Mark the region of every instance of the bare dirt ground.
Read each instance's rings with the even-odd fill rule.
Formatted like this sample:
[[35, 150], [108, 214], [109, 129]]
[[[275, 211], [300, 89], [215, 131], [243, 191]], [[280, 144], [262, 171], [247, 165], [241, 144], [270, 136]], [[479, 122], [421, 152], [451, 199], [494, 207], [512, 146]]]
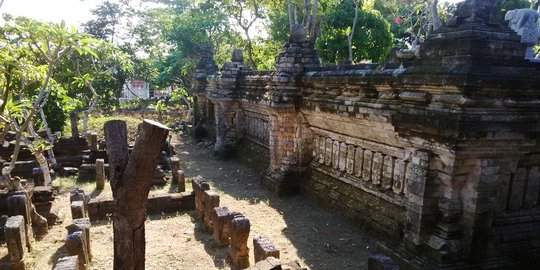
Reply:
[[[242, 213], [252, 222], [249, 245], [251, 265], [254, 265], [252, 238], [259, 235], [266, 235], [281, 249], [281, 261], [290, 266], [299, 265], [313, 270], [334, 269], [366, 269], [368, 256], [374, 245], [374, 241], [355, 227], [346, 223], [339, 218], [319, 208], [301, 196], [289, 197], [278, 197], [262, 188], [259, 183], [262, 172], [253, 170], [236, 161], [219, 161], [214, 159], [212, 151], [206, 144], [197, 144], [184, 137], [177, 136], [173, 141], [182, 163], [188, 181], [199, 174], [209, 180], [213, 189], [217, 190], [221, 197], [220, 205]], [[146, 269], [231, 269], [226, 248], [218, 247], [214, 242], [210, 233], [201, 225], [194, 212], [169, 214], [150, 215], [146, 223]], [[34, 250], [27, 256], [27, 269], [51, 269], [58, 258], [65, 255], [64, 241], [67, 233], [64, 227], [71, 223], [68, 193], [62, 193], [55, 203], [60, 209], [60, 215], [64, 217], [63, 224], [54, 226], [43, 240], [34, 243]], [[112, 269], [113, 253], [112, 222], [104, 221], [92, 224], [91, 232], [92, 262], [89, 268], [97, 270]], [[8, 260], [6, 244], [1, 244], [0, 249], [0, 269], [4, 269]], [[110, 190], [106, 190], [98, 196], [110, 196]], [[152, 192], [167, 192], [170, 188], [166, 188]]]

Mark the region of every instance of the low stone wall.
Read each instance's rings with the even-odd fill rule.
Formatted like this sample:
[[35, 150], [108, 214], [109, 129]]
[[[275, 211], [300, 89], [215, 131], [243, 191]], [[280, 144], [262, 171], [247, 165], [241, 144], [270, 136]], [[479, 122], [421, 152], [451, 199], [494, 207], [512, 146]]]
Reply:
[[[147, 214], [171, 213], [178, 211], [190, 211], [195, 210], [194, 194], [189, 192], [182, 192], [184, 193], [150, 194], [147, 201]], [[113, 198], [107, 197], [100, 198], [91, 198], [88, 204], [88, 214], [91, 221], [105, 220], [111, 217], [115, 209]]]
[[340, 180], [338, 175], [331, 176], [318, 170], [312, 170], [309, 177], [307, 177], [303, 187], [303, 191], [306, 196], [314, 200], [319, 205], [331, 211], [336, 211], [341, 215], [363, 228], [383, 235], [390, 236], [396, 240], [403, 238], [404, 226], [405, 208], [389, 202], [379, 197], [362, 190], [359, 188], [353, 187], [345, 182]]

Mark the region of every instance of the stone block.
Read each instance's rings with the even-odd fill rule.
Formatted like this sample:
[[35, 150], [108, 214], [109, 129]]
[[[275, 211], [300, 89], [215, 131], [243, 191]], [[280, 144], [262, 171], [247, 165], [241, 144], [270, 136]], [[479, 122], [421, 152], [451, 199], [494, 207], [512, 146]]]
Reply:
[[375, 254], [368, 257], [368, 270], [399, 270], [400, 268], [388, 257], [381, 254]]
[[250, 227], [250, 221], [245, 217], [241, 215], [235, 214], [230, 223], [230, 237], [229, 254], [231, 258], [234, 265], [238, 268], [243, 269], [249, 267], [249, 249], [247, 243], [249, 237]]
[[75, 219], [85, 218], [86, 216], [86, 214], [84, 208], [84, 203], [81, 201], [75, 201], [71, 203], [71, 210], [72, 218]]
[[86, 211], [88, 200], [89, 202], [89, 197], [85, 194], [84, 190], [80, 189], [75, 189], [71, 191], [70, 192], [70, 203], [74, 202], [75, 201], [82, 201], [85, 209]]
[[32, 175], [34, 186], [44, 186], [45, 184], [45, 178], [43, 173], [43, 169], [40, 167], [33, 168]]
[[178, 170], [176, 171], [177, 179], [178, 192], [185, 192], [186, 189], [185, 184], [185, 174], [183, 170]]
[[105, 163], [104, 159], [96, 159], [96, 189], [99, 190], [103, 190], [105, 186], [105, 177], [106, 179], [105, 170]]
[[65, 257], [61, 257], [56, 264], [53, 270], [80, 270], [79, 265], [79, 261], [78, 256], [67, 256]]
[[99, 217], [99, 199], [97, 198], [91, 198], [88, 204], [88, 217], [89, 217], [91, 221], [96, 221], [102, 218]]
[[247, 268], [247, 270], [282, 270], [281, 263], [279, 259], [273, 257], [269, 257], [265, 259], [256, 263], [254, 266]]
[[86, 243], [86, 239], [84, 231], [75, 231], [67, 235], [66, 243], [65, 248], [66, 246], [67, 251], [70, 256], [77, 255], [79, 262], [79, 269], [85, 270], [89, 262], [89, 257]]
[[211, 218], [212, 212], [212, 210], [217, 207], [219, 207], [220, 200], [220, 196], [215, 191], [211, 190], [207, 190], [203, 192], [205, 209], [204, 218], [204, 223], [207, 228], [211, 233], [213, 229], [213, 227]]
[[254, 256], [255, 262], [258, 262], [264, 260], [269, 257], [273, 257], [279, 259], [280, 257], [280, 253], [279, 249], [275, 247], [275, 246], [269, 238], [264, 236], [258, 236], [253, 239], [254, 252]]
[[339, 162], [338, 166], [340, 171], [345, 172], [347, 167], [347, 144], [343, 142], [341, 142], [339, 148]]
[[393, 185], [393, 181], [392, 183], [393, 178], [394, 166], [394, 162], [395, 158], [391, 156], [387, 155], [388, 156], [385, 156], [383, 161], [382, 178], [382, 187], [384, 190], [388, 190], [392, 189]]
[[229, 210], [225, 207], [217, 207], [212, 210], [211, 218], [213, 227], [213, 237], [215, 242], [220, 246], [225, 246], [229, 245]]
[[8, 218], [5, 224], [4, 229], [4, 236], [6, 240], [7, 247], [9, 255], [10, 262], [17, 263], [23, 260], [25, 256], [26, 252], [26, 242], [25, 221], [23, 215], [16, 215]]

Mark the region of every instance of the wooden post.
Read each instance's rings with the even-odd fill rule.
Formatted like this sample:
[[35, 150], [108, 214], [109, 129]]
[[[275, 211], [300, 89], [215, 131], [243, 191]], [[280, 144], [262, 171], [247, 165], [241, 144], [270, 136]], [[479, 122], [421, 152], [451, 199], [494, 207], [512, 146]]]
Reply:
[[[163, 144], [155, 142], [164, 142], [170, 130], [162, 124], [149, 120], [143, 120], [131, 157], [127, 161], [127, 135], [125, 124], [108, 122], [104, 125], [111, 170], [111, 185], [114, 181], [113, 194], [116, 206], [113, 218], [114, 244], [114, 270], [143, 270], [145, 266], [145, 218], [147, 203], [147, 199]], [[123, 169], [122, 164], [126, 164]]]

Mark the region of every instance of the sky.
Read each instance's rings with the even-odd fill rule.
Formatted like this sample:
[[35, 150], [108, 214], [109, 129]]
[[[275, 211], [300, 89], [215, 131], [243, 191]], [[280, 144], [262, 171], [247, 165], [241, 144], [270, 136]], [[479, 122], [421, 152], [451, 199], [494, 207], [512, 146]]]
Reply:
[[[88, 21], [91, 17], [90, 10], [95, 7], [101, 2], [105, 0], [4, 0], [3, 4], [0, 9], [1, 14], [5, 12], [17, 16], [24, 16], [44, 21], [60, 22], [63, 20], [69, 25], [79, 26], [82, 23]], [[459, 2], [463, 0], [443, 0], [441, 2]]]

